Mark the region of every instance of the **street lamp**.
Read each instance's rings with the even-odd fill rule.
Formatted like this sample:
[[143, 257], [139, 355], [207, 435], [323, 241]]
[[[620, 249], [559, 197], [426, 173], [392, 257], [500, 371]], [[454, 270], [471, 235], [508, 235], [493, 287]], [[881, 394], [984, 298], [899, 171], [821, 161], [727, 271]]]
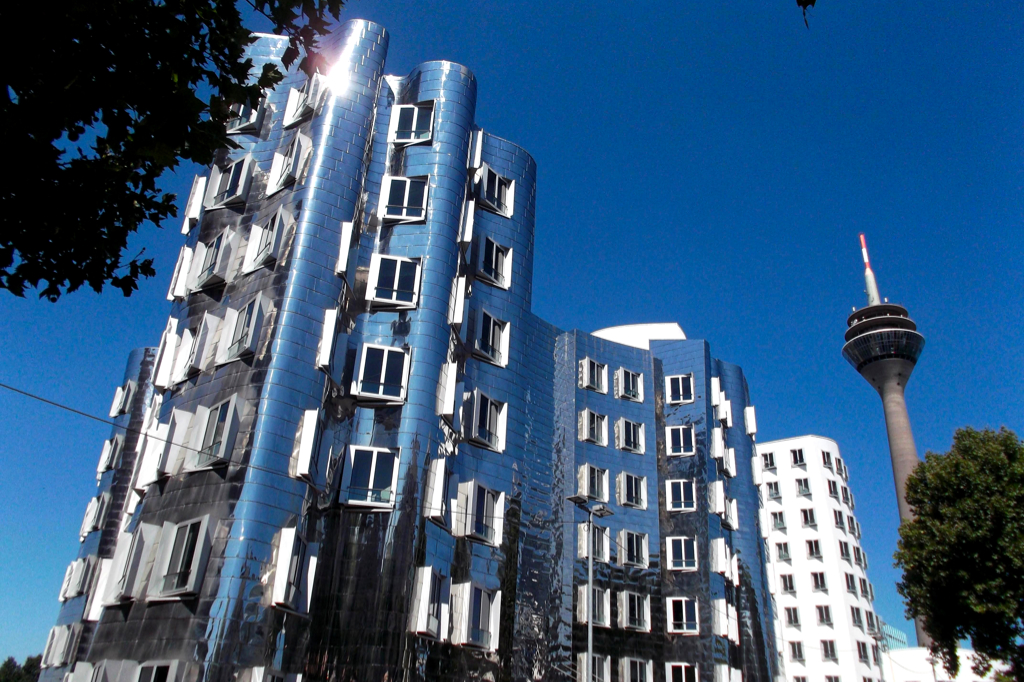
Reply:
[[588, 579], [586, 595], [587, 630], [587, 652], [585, 670], [586, 675], [584, 679], [588, 682], [593, 682], [593, 565], [593, 517], [604, 518], [610, 516], [614, 513], [605, 504], [597, 503], [590, 505], [590, 498], [584, 495], [574, 495], [566, 498], [577, 507], [588, 514], [587, 533]]

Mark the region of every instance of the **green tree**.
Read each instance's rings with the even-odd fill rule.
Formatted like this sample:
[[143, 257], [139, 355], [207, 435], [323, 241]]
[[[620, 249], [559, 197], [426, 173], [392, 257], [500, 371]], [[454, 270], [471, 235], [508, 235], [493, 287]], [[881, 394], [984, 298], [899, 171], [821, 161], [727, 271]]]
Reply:
[[956, 431], [949, 454], [929, 453], [907, 482], [906, 498], [916, 513], [915, 520], [902, 524], [895, 566], [903, 570], [903, 581], [896, 587], [907, 603], [907, 616], [924, 618], [925, 628], [934, 640], [933, 651], [940, 655], [949, 672], [958, 673], [957, 642], [969, 638], [978, 657], [974, 670], [983, 675], [996, 660], [1009, 662], [1014, 679], [1024, 678], [1024, 445], [1013, 432], [1003, 427], [999, 432], [966, 428]]
[[[225, 131], [230, 102], [256, 101], [262, 88], [272, 87], [283, 77], [273, 65], [251, 75], [252, 62], [243, 58], [244, 48], [254, 40], [234, 0], [94, 0], [55, 3], [40, 16], [38, 7], [22, 2], [0, 3], [0, 23], [12, 30], [41, 31], [29, 59], [9, 60], [3, 71], [5, 97], [0, 97], [0, 121], [8, 163], [0, 189], [0, 287], [17, 296], [44, 284], [39, 295], [53, 301], [85, 284], [98, 292], [108, 283], [130, 296], [140, 277], [154, 276], [153, 261], [138, 254], [124, 262], [128, 237], [143, 225], [176, 215], [175, 196], [160, 190], [159, 178], [183, 159], [208, 165], [218, 149], [233, 146]], [[315, 39], [328, 31], [330, 18], [338, 19], [344, 0], [245, 0], [253, 12], [268, 18], [277, 33], [291, 37], [283, 61], [287, 68], [301, 55], [300, 68], [311, 74], [319, 65]]]
[[37, 682], [40, 672], [41, 655], [27, 657], [23, 665], [19, 665], [14, 657], [8, 657], [0, 666], [0, 682]]

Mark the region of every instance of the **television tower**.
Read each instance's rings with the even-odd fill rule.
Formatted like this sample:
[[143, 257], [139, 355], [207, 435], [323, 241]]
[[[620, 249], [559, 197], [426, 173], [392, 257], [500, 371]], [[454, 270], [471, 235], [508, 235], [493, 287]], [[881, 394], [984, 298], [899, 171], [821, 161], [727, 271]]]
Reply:
[[[881, 300], [874, 273], [871, 268], [864, 234], [860, 234], [861, 249], [865, 267], [865, 277], [868, 305], [852, 313], [848, 318], [843, 355], [860, 375], [875, 388], [882, 400], [901, 523], [913, 519], [914, 515], [907, 503], [905, 493], [907, 480], [919, 462], [904, 397], [905, 388], [925, 344], [924, 338], [904, 307]], [[931, 641], [918, 618], [915, 622], [918, 645], [928, 647]]]

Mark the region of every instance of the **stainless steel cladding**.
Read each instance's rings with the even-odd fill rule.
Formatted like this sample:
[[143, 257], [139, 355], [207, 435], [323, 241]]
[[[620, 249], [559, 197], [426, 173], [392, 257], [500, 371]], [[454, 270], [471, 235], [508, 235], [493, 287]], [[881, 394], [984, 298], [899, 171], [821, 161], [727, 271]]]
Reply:
[[[641, 347], [554, 327], [531, 314], [536, 163], [524, 150], [476, 126], [476, 80], [468, 68], [444, 61], [422, 63], [404, 77], [383, 75], [389, 35], [373, 22], [349, 21], [322, 44], [330, 69], [312, 77], [294, 71], [260, 102], [238, 107], [230, 128], [240, 147], [223, 153], [207, 177], [197, 179], [185, 211], [186, 242], [169, 290], [173, 311], [151, 363], [156, 390], [131, 481], [142, 500], [121, 526], [86, 643], [46, 675], [70, 672], [74, 682], [156, 682], [296, 680], [582, 680], [588, 618], [594, 624], [595, 680], [770, 680], [774, 672], [772, 628], [758, 520], [746, 384], [737, 368], [712, 360], [706, 343], [670, 333]], [[265, 35], [250, 47], [255, 62], [280, 59], [287, 40]], [[568, 498], [604, 504], [612, 513], [587, 534], [586, 518]], [[592, 551], [596, 565], [592, 614], [586, 612], [586, 558]]]

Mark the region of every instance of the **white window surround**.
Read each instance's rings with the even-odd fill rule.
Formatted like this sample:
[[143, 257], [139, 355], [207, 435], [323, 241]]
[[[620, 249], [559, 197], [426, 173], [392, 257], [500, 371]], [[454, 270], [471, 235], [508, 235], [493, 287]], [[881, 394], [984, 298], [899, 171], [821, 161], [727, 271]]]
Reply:
[[[593, 530], [594, 561], [608, 563], [610, 560], [610, 545], [611, 536], [609, 528], [600, 526], [594, 523]], [[577, 549], [578, 558], [584, 559], [588, 557], [588, 540], [587, 536], [588, 526], [587, 522], [577, 524]]]
[[356, 364], [357, 372], [351, 388], [352, 394], [359, 398], [391, 404], [400, 404], [405, 402], [410, 368], [410, 354], [402, 348], [367, 343], [362, 345], [359, 351]]
[[304, 410], [300, 420], [289, 466], [289, 474], [294, 477], [303, 480], [315, 486], [320, 482], [320, 471], [319, 462], [321, 431], [320, 413], [318, 409]]
[[89, 557], [75, 559], [68, 567], [58, 600], [62, 602], [86, 593], [96, 566], [94, 558]]
[[426, 486], [423, 503], [423, 516], [443, 527], [448, 528], [452, 526], [451, 512], [454, 501], [451, 496], [457, 494], [458, 486], [458, 476], [449, 469], [447, 457], [439, 456], [431, 461], [428, 466]]
[[645, 425], [641, 423], [631, 421], [621, 417], [615, 423], [616, 448], [636, 454], [645, 454]]
[[380, 202], [377, 215], [386, 223], [415, 223], [424, 222], [426, 218], [429, 193], [429, 176], [395, 176], [385, 175], [381, 182]]
[[397, 487], [400, 457], [400, 450], [364, 446], [350, 445], [348, 451], [348, 461], [344, 471], [341, 486], [342, 497], [347, 505], [375, 509], [388, 510], [394, 507]]
[[279, 533], [276, 553], [275, 574], [272, 591], [272, 602], [275, 607], [297, 613], [304, 613], [308, 610], [309, 600], [309, 592], [316, 569], [318, 545], [307, 541], [295, 527], [282, 529]]
[[342, 221], [340, 226], [339, 254], [334, 269], [336, 275], [347, 276], [351, 252], [354, 246], [358, 246], [358, 235], [355, 235], [354, 221]]
[[646, 509], [648, 504], [647, 485], [647, 478], [625, 471], [621, 471], [616, 478], [617, 503], [622, 506], [640, 509]]
[[474, 180], [476, 184], [476, 199], [480, 207], [504, 217], [509, 218], [513, 215], [515, 199], [515, 182], [502, 176], [484, 162], [474, 174]]
[[312, 142], [310, 138], [302, 133], [296, 132], [291, 141], [283, 152], [275, 152], [267, 179], [266, 196], [268, 197], [294, 184], [298, 183], [303, 179], [313, 152]]
[[61, 667], [71, 662], [74, 652], [77, 648], [82, 628], [81, 622], [70, 625], [59, 625], [52, 628], [49, 633], [40, 664], [42, 668], [55, 667]]
[[617, 533], [617, 555], [619, 565], [623, 566], [642, 567], [646, 568], [649, 563], [649, 557], [648, 534], [622, 529]]
[[456, 506], [454, 510], [453, 534], [458, 537], [466, 537], [496, 547], [501, 545], [503, 537], [505, 510], [505, 492], [490, 489], [474, 479], [458, 483], [457, 489]]
[[476, 326], [474, 335], [473, 352], [475, 356], [491, 364], [501, 367], [507, 367], [509, 356], [509, 350], [510, 322], [499, 319], [494, 313], [482, 307], [475, 316]]
[[590, 681], [586, 679], [587, 672], [586, 663], [586, 652], [576, 654], [577, 668], [576, 682], [611, 682], [611, 659], [610, 655], [593, 654], [591, 672], [592, 676]]
[[691, 597], [666, 597], [666, 625], [668, 633], [677, 634], [699, 634], [698, 604], [696, 599]]
[[499, 647], [499, 632], [501, 597], [501, 590], [487, 590], [483, 585], [473, 582], [466, 582], [451, 585], [452, 644], [472, 647], [494, 652]]
[[592, 443], [603, 446], [607, 446], [607, 416], [599, 414], [587, 408], [578, 413], [578, 436], [579, 440]]
[[666, 505], [669, 512], [687, 512], [696, 511], [697, 507], [696, 498], [696, 485], [694, 480], [686, 479], [672, 479], [665, 482], [666, 493]]
[[223, 285], [229, 278], [229, 269], [233, 259], [236, 236], [231, 229], [225, 229], [206, 242], [201, 242], [196, 245], [189, 277], [189, 292], [194, 292]]
[[206, 188], [207, 178], [204, 176], [195, 176], [193, 182], [188, 199], [185, 204], [184, 217], [181, 233], [186, 236], [198, 223], [201, 215]]
[[482, 252], [480, 256], [480, 266], [477, 271], [477, 279], [496, 287], [506, 290], [510, 288], [513, 259], [513, 249], [502, 245], [490, 237], [483, 237], [480, 243], [480, 248]]
[[129, 601], [140, 595], [139, 579], [143, 577], [143, 571], [158, 544], [162, 530], [161, 526], [150, 524], [139, 524], [136, 529], [119, 533], [112, 562], [110, 577], [102, 598], [103, 605], [114, 605]]
[[579, 466], [577, 472], [578, 486], [577, 493], [593, 500], [604, 502], [609, 502], [609, 473], [607, 469], [603, 469], [591, 464], [584, 464]]
[[578, 384], [579, 388], [595, 391], [599, 393], [606, 394], [608, 390], [608, 369], [607, 365], [588, 357], [586, 357], [579, 361], [578, 370]]
[[650, 595], [637, 593], [623, 590], [617, 593], [619, 612], [619, 627], [628, 630], [650, 632], [651, 625], [650, 612]]
[[331, 374], [334, 361], [335, 345], [337, 333], [337, 324], [339, 320], [340, 308], [329, 308], [324, 311], [324, 317], [320, 340], [317, 347], [316, 364], [317, 368]]
[[167, 660], [165, 661], [148, 661], [143, 663], [139, 666], [137, 675], [132, 682], [175, 682], [179, 665], [179, 661]]
[[197, 595], [201, 589], [211, 542], [211, 530], [209, 526], [209, 515], [177, 523], [169, 521], [164, 522], [160, 535], [159, 544], [147, 595], [147, 601], [175, 600], [186, 597]]
[[461, 331], [465, 319], [468, 275], [461, 274], [453, 278], [452, 289], [449, 297], [448, 316], [448, 323], [456, 330]]
[[124, 433], [117, 433], [109, 439], [105, 440], [97, 468], [97, 476], [99, 477], [105, 472], [115, 468], [120, 465], [120, 457], [123, 445], [124, 437]]
[[665, 403], [671, 405], [693, 403], [695, 399], [694, 394], [694, 387], [693, 374], [687, 374], [667, 376], [665, 379]]
[[230, 105], [229, 109], [232, 116], [226, 123], [226, 132], [230, 135], [258, 134], [265, 111], [266, 98], [261, 96], [254, 108], [249, 101]]
[[293, 88], [289, 90], [283, 118], [283, 127], [287, 129], [299, 123], [314, 113], [319, 104], [322, 93], [326, 90], [324, 75], [314, 74], [307, 79], [300, 89]]
[[231, 461], [239, 426], [242, 406], [240, 397], [236, 394], [209, 407], [203, 406], [197, 407], [192, 423], [193, 427], [188, 450], [185, 454], [184, 471], [198, 471], [225, 465]]
[[131, 380], [127, 380], [122, 386], [117, 387], [109, 413], [109, 417], [114, 418], [129, 412], [132, 398], [134, 397], [135, 387], [135, 382]]
[[158, 388], [168, 388], [171, 383], [171, 371], [173, 367], [174, 357], [178, 347], [178, 338], [177, 333], [178, 319], [171, 317], [168, 321], [160, 341], [153, 367], [153, 383]]
[[111, 496], [109, 492], [104, 492], [90, 499], [83, 520], [80, 530], [80, 538], [83, 542], [87, 536], [91, 533], [102, 528], [104, 523]]
[[671, 536], [666, 538], [666, 546], [667, 568], [671, 571], [696, 571], [698, 567], [698, 559], [696, 538], [685, 536]]
[[459, 360], [449, 360], [441, 366], [438, 382], [438, 391], [436, 403], [436, 411], [438, 415], [443, 417], [455, 433], [463, 432], [462, 416], [465, 397], [464, 383], [459, 380]]
[[412, 606], [408, 628], [409, 632], [442, 641], [447, 638], [449, 626], [451, 591], [450, 580], [437, 569], [430, 566], [416, 567], [414, 580]]
[[695, 437], [693, 425], [665, 426], [666, 454], [669, 456], [692, 456], [696, 454]]
[[[611, 590], [594, 585], [592, 593], [594, 612], [594, 618], [593, 625], [597, 627], [610, 627], [611, 623], [610, 616], [610, 602]], [[577, 585], [577, 606], [576, 617], [577, 623], [588, 623], [587, 597], [587, 584]]]
[[371, 258], [366, 297], [375, 308], [399, 309], [414, 309], [417, 305], [420, 292], [421, 270], [419, 259], [413, 259], [376, 253]]
[[680, 662], [666, 662], [666, 682], [698, 682], [698, 668], [696, 664]]
[[242, 266], [242, 272], [250, 273], [279, 260], [280, 250], [285, 234], [294, 221], [291, 211], [282, 205], [268, 218], [254, 222], [251, 227]]
[[388, 134], [388, 142], [393, 143], [397, 146], [405, 146], [429, 143], [432, 139], [432, 135], [434, 111], [434, 99], [412, 104], [394, 105], [391, 110]]
[[212, 168], [210, 178], [207, 184], [204, 206], [207, 211], [245, 203], [251, 183], [253, 158], [250, 154], [235, 160], [231, 160], [222, 166], [216, 165]]
[[480, 389], [476, 389], [472, 392], [469, 404], [469, 411], [470, 419], [464, 425], [467, 439], [476, 445], [498, 452], [503, 452], [505, 447], [505, 439], [508, 411], [507, 403], [496, 400], [484, 393]]
[[182, 246], [174, 269], [166, 298], [169, 301], [180, 300], [188, 295], [188, 276], [191, 271], [193, 256], [193, 249], [187, 246]]
[[632, 402], [643, 403], [644, 399], [643, 374], [632, 371], [620, 366], [615, 372], [614, 377], [614, 397], [621, 399], [628, 400]]
[[268, 300], [260, 293], [238, 308], [230, 308], [226, 310], [223, 322], [219, 325], [220, 329], [215, 357], [215, 364], [220, 365], [242, 358], [254, 355], [257, 351], [267, 310]]

